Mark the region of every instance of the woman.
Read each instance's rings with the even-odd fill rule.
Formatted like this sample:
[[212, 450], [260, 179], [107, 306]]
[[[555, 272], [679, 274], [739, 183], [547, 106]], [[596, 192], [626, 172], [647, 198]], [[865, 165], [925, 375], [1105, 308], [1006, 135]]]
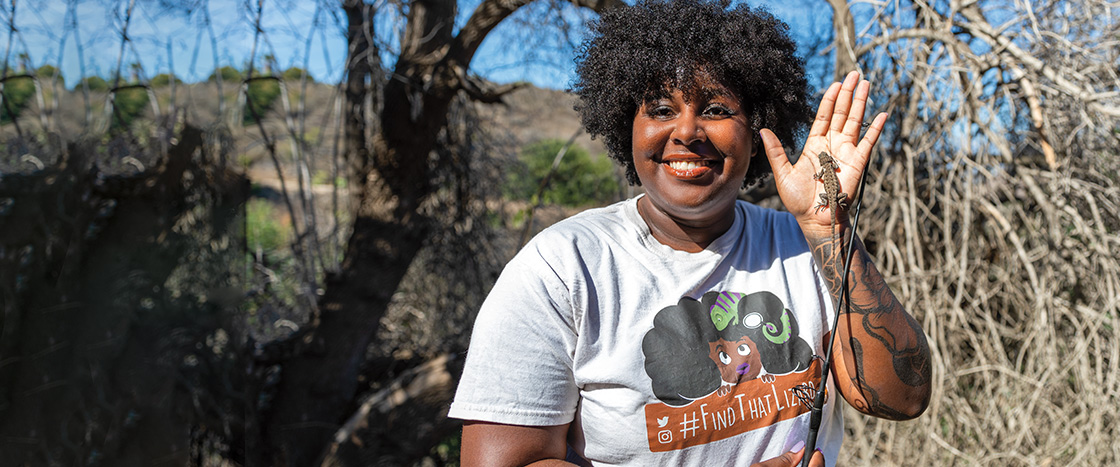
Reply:
[[[449, 415], [465, 420], [462, 451], [464, 465], [795, 465], [802, 457], [809, 412], [797, 395], [820, 387], [821, 361], [839, 290], [840, 251], [834, 236], [850, 232], [848, 216], [839, 205], [834, 226], [831, 210], [816, 207], [824, 188], [816, 179], [821, 151], [836, 157], [841, 187], [852, 192], [887, 118], [880, 113], [859, 138], [869, 86], [854, 73], [826, 90], [797, 163], [790, 163], [780, 141], [791, 141], [809, 116], [803, 67], [783, 23], [764, 13], [704, 0], [650, 1], [606, 13], [595, 26], [577, 61], [576, 91], [582, 120], [589, 133], [603, 137], [611, 156], [626, 167], [629, 181], [645, 188], [645, 195], [574, 216], [543, 231], [508, 264], [478, 315], [462, 381]], [[812, 465], [834, 464], [844, 430], [836, 393], [863, 413], [891, 419], [910, 419], [924, 412], [930, 396], [929, 350], [918, 323], [902, 309], [857, 238], [851, 280], [852, 314], [841, 314], [823, 423]], [[738, 189], [772, 172], [787, 214], [737, 201]], [[729, 337], [711, 338], [733, 328], [745, 329]]]

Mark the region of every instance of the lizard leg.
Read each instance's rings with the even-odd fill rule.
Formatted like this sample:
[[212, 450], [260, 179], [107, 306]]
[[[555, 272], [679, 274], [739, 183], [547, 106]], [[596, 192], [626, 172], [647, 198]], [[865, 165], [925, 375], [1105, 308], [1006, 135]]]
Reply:
[[830, 200], [829, 196], [825, 193], [820, 193], [820, 201], [815, 207], [816, 212], [818, 212], [822, 209], [828, 208], [830, 204]]

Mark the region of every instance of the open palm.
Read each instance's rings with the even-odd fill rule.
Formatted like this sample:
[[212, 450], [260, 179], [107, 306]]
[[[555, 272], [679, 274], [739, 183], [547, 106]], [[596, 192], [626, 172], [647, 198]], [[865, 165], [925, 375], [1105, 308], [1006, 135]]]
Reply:
[[[762, 129], [761, 133], [764, 149], [772, 167], [777, 190], [787, 210], [793, 214], [807, 235], [825, 235], [831, 230], [832, 215], [829, 209], [816, 209], [825, 185], [815, 179], [820, 169], [819, 153], [826, 152], [834, 158], [840, 170], [836, 174], [840, 182], [841, 192], [846, 193], [850, 202], [870, 154], [880, 135], [886, 120], [886, 114], [882, 113], [876, 116], [863, 138], [859, 138], [870, 85], [868, 81], [860, 80], [858, 72], [850, 72], [842, 83], [833, 83], [824, 94], [800, 157], [796, 164], [791, 164], [780, 141], [769, 129]], [[838, 213], [840, 222], [846, 221], [846, 213]]]

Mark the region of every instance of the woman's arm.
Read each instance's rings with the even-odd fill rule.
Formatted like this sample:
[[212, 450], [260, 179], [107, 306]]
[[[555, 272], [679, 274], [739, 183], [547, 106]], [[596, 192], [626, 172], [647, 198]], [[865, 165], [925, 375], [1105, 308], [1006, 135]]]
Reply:
[[[930, 349], [920, 326], [901, 305], [873, 263], [860, 240], [856, 237], [849, 281], [851, 313], [840, 312], [832, 364], [840, 393], [853, 407], [866, 414], [894, 420], [907, 420], [919, 416], [928, 405], [931, 393]], [[833, 300], [837, 303], [841, 293], [842, 252], [834, 248], [840, 244], [827, 237], [810, 243], [814, 256], [821, 265]], [[836, 229], [845, 236], [850, 228], [846, 225]]]
[[[855, 245], [848, 286], [851, 293], [851, 313], [840, 314], [832, 365], [841, 395], [860, 412], [889, 419], [910, 419], [920, 415], [928, 404], [931, 392], [931, 368], [929, 347], [920, 326], [904, 309], [886, 283], [858, 238], [853, 238]], [[795, 165], [790, 163], [779, 140], [767, 129], [760, 130], [765, 151], [773, 169], [776, 184], [783, 203], [799, 224], [827, 283], [834, 304], [840, 301], [844, 251], [837, 239], [847, 238], [850, 228], [847, 212], [833, 200], [826, 206], [821, 206], [824, 185], [817, 177], [820, 172], [820, 152], [832, 156], [839, 168], [835, 172], [841, 192], [846, 192], [849, 204], [871, 153], [886, 122], [886, 114], [876, 116], [861, 139], [860, 134], [870, 85], [853, 72], [842, 83], [835, 83], [825, 92], [801, 156]]]
[[481, 466], [522, 466], [531, 465], [535, 467], [574, 465], [565, 461], [567, 450], [566, 438], [569, 424], [550, 426], [528, 426], [508, 425], [484, 422], [469, 421], [464, 423], [461, 450], [461, 464], [466, 467]]

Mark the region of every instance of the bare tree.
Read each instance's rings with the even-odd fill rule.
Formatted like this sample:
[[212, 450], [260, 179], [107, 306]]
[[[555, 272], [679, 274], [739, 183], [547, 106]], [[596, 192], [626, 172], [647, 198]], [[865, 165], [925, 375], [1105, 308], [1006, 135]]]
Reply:
[[[422, 207], [434, 192], [432, 157], [442, 133], [446, 131], [452, 102], [460, 92], [479, 102], [494, 102], [512, 87], [486, 88], [470, 77], [470, 64], [483, 40], [496, 26], [532, 0], [506, 1], [484, 0], [457, 32], [452, 29], [457, 13], [457, 3], [450, 0], [416, 0], [401, 6], [404, 22], [398, 58], [382, 87], [375, 62], [378, 55], [373, 8], [356, 1], [343, 2], [350, 40], [346, 97], [346, 152], [356, 185], [361, 187], [357, 211], [341, 270], [329, 277], [309, 334], [304, 338], [308, 348], [282, 364], [284, 375], [277, 396], [269, 439], [276, 450], [278, 464], [307, 465], [323, 455], [323, 448], [355, 408], [353, 400], [360, 393], [359, 372], [393, 295], [426, 240], [433, 232]], [[600, 11], [618, 3], [612, 0], [573, 0], [574, 5]], [[425, 402], [431, 408], [446, 403], [449, 391], [443, 397]], [[363, 127], [368, 115], [376, 113], [376, 124]], [[409, 433], [414, 437], [424, 437], [424, 433]]]
[[[880, 155], [872, 163], [865, 210], [873, 214], [863, 235], [901, 298], [921, 320], [935, 350], [935, 398], [928, 412], [920, 420], [899, 425], [851, 416], [845, 454], [856, 464], [991, 464], [995, 465], [1110, 464], [1119, 460], [1115, 411], [1104, 409], [1116, 404], [1119, 338], [1114, 318], [1120, 313], [1120, 210], [1120, 153], [1120, 26], [1116, 4], [1094, 0], [977, 2], [952, 0], [947, 2], [884, 2], [851, 6], [858, 32], [836, 20], [837, 38], [852, 33], [852, 54], [877, 88], [873, 101], [892, 116]], [[838, 39], [838, 73], [845, 44]]]

